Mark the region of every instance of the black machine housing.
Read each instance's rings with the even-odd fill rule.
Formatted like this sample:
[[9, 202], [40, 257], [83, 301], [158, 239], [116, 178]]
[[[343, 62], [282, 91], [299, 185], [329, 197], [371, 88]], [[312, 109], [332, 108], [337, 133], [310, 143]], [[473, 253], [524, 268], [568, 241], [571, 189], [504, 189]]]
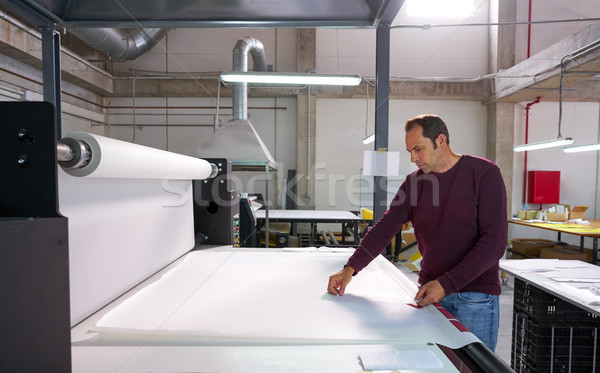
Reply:
[[205, 160], [217, 166], [218, 168], [218, 174], [213, 178], [193, 181], [194, 209], [194, 231], [196, 235], [196, 244], [225, 245], [233, 245], [236, 239], [237, 229], [234, 220], [239, 211], [239, 193], [231, 190], [231, 183], [232, 167], [231, 163], [224, 158], [206, 158]]

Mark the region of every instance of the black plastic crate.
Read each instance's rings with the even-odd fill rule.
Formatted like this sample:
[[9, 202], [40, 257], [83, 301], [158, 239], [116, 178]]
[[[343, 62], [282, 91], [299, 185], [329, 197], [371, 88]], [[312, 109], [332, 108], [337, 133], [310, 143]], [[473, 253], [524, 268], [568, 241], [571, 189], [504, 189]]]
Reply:
[[548, 325], [552, 323], [560, 322], [585, 324], [594, 325], [600, 322], [600, 318], [594, 314], [565, 301], [541, 289], [515, 278], [514, 287], [514, 300], [513, 307], [514, 313], [518, 313], [533, 321], [539, 325]]
[[514, 313], [513, 318], [513, 329], [511, 359], [511, 366], [517, 372], [570, 372], [574, 373], [583, 372], [600, 372], [600, 324], [580, 323], [567, 324], [563, 322], [541, 325], [531, 320], [525, 315]]

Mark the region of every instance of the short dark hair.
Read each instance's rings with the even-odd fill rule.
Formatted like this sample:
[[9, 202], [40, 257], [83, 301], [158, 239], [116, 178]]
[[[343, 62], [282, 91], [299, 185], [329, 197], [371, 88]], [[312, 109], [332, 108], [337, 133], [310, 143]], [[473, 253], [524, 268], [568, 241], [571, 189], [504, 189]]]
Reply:
[[433, 148], [436, 149], [437, 145], [435, 141], [440, 134], [444, 134], [446, 138], [446, 143], [450, 145], [449, 134], [447, 127], [445, 123], [439, 116], [432, 114], [422, 114], [424, 115], [419, 115], [407, 121], [405, 127], [405, 132], [412, 130], [416, 126], [420, 126], [422, 129], [422, 133], [423, 137], [428, 138], [433, 142]]

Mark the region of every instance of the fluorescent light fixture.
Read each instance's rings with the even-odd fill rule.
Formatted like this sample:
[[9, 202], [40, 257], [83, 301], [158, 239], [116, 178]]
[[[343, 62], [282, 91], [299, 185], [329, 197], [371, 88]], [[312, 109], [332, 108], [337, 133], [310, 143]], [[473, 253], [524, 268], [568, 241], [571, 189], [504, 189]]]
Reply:
[[514, 152], [521, 152], [525, 151], [541, 149], [569, 145], [573, 143], [573, 139], [570, 137], [563, 138], [561, 134], [562, 108], [562, 93], [564, 70], [564, 62], [566, 58], [573, 58], [568, 55], [561, 59], [560, 65], [561, 69], [560, 71], [559, 88], [559, 106], [558, 129], [558, 134], [556, 139], [552, 140], [538, 142], [516, 146], [513, 148]]
[[368, 136], [362, 140], [363, 144], [369, 144], [373, 142], [374, 142], [375, 138], [375, 134], [371, 134], [373, 135]]
[[591, 151], [600, 150], [600, 143], [595, 143], [597, 144], [591, 144], [572, 146], [563, 148], [563, 151], [568, 153], [577, 152]]
[[541, 149], [569, 145], [573, 143], [573, 139], [569, 137], [565, 138], [560, 138], [552, 140], [533, 143], [516, 146], [513, 148], [514, 152], [521, 152], [525, 151]]
[[291, 73], [269, 72], [227, 72], [221, 74], [221, 79], [226, 82], [233, 83], [251, 83], [276, 84], [325, 85], [336, 85], [355, 86], [360, 84], [362, 79], [357, 75], [313, 74], [315, 73]]

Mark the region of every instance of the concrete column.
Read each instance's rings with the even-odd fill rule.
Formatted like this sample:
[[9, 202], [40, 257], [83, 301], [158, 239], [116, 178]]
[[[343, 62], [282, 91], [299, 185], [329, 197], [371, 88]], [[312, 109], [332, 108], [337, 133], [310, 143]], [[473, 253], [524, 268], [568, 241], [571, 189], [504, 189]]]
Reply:
[[[496, 26], [490, 26], [489, 35], [490, 40], [489, 61], [489, 71], [493, 73], [506, 68], [512, 67], [515, 63], [516, 25], [503, 25], [502, 27]], [[516, 0], [492, 0], [490, 3], [490, 22], [516, 22], [516, 9], [517, 7]]]
[[[316, 88], [313, 92], [308, 89], [297, 95], [297, 176], [298, 180], [297, 187], [297, 202], [298, 209], [315, 209], [315, 120]], [[316, 69], [316, 29], [297, 29], [297, 72], [308, 72]]]
[[507, 201], [508, 215], [512, 217], [511, 204], [511, 200], [513, 184], [513, 157], [514, 127], [515, 118], [514, 117], [514, 104], [510, 103], [493, 103], [488, 106], [488, 130], [487, 153], [487, 158], [495, 162], [499, 167], [503, 176], [507, 192]]
[[[507, 199], [508, 217], [512, 216], [511, 205], [513, 182], [513, 154], [514, 130], [514, 103], [498, 103], [494, 102], [488, 105], [488, 127], [487, 158], [495, 162], [501, 170], [507, 190]], [[489, 67], [491, 74], [515, 65], [516, 25], [499, 27], [490, 25], [490, 36]], [[490, 22], [516, 22], [516, 0], [493, 0], [490, 4]], [[495, 92], [491, 91], [492, 98]], [[494, 89], [492, 84], [490, 90]]]

